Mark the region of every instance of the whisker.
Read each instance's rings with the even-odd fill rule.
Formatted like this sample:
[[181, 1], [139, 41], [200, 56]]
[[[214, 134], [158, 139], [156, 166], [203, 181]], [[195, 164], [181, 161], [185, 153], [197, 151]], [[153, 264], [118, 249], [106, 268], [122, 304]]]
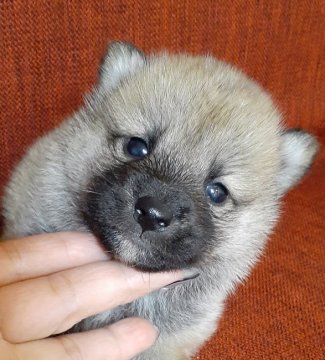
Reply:
[[97, 194], [98, 195], [102, 195], [100, 193], [93, 191], [84, 189], [80, 190], [83, 192]]

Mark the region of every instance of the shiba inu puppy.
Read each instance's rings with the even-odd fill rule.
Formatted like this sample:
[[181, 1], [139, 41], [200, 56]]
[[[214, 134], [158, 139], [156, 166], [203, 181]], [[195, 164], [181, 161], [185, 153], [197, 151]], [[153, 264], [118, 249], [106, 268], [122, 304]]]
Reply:
[[60, 126], [39, 140], [29, 150], [14, 172], [4, 196], [5, 238], [41, 233], [73, 230], [93, 232], [118, 261], [145, 271], [166, 271], [185, 268], [193, 270], [195, 276], [173, 287], [162, 289], [126, 305], [84, 320], [71, 331], [80, 331], [99, 327], [129, 316], [138, 316], [146, 318], [160, 329], [160, 337], [152, 348], [135, 358], [139, 360], [171, 360], [190, 359], [215, 330], [227, 296], [239, 281], [246, 277], [259, 256], [278, 217], [281, 197], [306, 173], [319, 147], [313, 136], [301, 130], [287, 130], [283, 127], [280, 116], [269, 95], [254, 82], [233, 67], [208, 56], [171, 55], [166, 53], [145, 56], [141, 51], [126, 43], [111, 43], [102, 64], [98, 83], [82, 108]]

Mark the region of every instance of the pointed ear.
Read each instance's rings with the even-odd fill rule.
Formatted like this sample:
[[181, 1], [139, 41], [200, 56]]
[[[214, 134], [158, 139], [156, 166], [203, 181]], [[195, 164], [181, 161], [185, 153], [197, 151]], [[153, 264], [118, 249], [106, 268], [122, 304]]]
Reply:
[[281, 196], [300, 180], [310, 167], [319, 148], [319, 145], [316, 139], [308, 133], [300, 129], [291, 129], [282, 133], [281, 138], [281, 146], [280, 150], [281, 154], [281, 166], [278, 183], [279, 185], [279, 192]]
[[99, 86], [104, 88], [108, 90], [114, 88], [117, 84], [128, 76], [135, 72], [145, 64], [145, 57], [143, 53], [138, 49], [131, 44], [123, 42], [113, 42], [109, 44], [106, 54], [103, 59], [100, 67], [99, 78]]

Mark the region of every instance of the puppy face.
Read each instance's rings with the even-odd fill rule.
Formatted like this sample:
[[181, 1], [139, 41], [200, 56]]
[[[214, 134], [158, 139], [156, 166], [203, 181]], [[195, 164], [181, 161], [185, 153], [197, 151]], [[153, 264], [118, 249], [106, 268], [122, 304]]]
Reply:
[[152, 271], [191, 267], [206, 268], [213, 266], [228, 279], [237, 279], [245, 276], [259, 253], [277, 217], [279, 200], [284, 193], [301, 178], [310, 165], [318, 147], [316, 140], [304, 131], [285, 131], [281, 126], [280, 117], [268, 95], [256, 84], [230, 66], [209, 57], [173, 56], [165, 54], [145, 57], [140, 51], [127, 44], [115, 43], [110, 46], [102, 64], [99, 83], [80, 111], [69, 120], [32, 147], [15, 172], [4, 199], [5, 233], [7, 237], [37, 233], [70, 230], [91, 230], [116, 258], [134, 267]]
[[230, 67], [211, 58], [163, 55], [146, 57], [136, 49], [124, 44], [112, 44], [102, 65], [100, 82], [97, 90], [89, 100], [85, 114], [97, 144], [85, 144], [85, 150], [90, 152], [91, 171], [85, 169], [87, 180], [83, 189], [79, 189], [79, 204], [83, 218], [89, 229], [97, 235], [107, 249], [123, 262], [141, 269], [156, 271], [217, 263], [220, 258], [230, 258], [250, 265], [258, 254], [277, 217], [279, 197], [301, 177], [316, 152], [317, 144], [311, 136], [303, 132], [284, 132], [280, 123], [279, 116], [270, 99], [257, 85]]

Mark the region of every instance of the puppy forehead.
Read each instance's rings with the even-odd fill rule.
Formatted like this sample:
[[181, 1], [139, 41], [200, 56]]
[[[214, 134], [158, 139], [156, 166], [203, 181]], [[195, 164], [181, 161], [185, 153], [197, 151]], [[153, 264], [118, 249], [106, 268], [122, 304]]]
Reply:
[[171, 126], [176, 126], [193, 134], [193, 128], [199, 133], [206, 131], [210, 132], [214, 130], [218, 131], [222, 126], [229, 127], [241, 127], [241, 132], [249, 132], [256, 127], [272, 127], [276, 121], [274, 114], [275, 110], [270, 98], [259, 86], [239, 71], [224, 63], [208, 57], [190, 57], [185, 55], [173, 56], [162, 55], [157, 57], [149, 58], [147, 65], [121, 83], [108, 98], [112, 112], [118, 119], [118, 125], [127, 131], [142, 130], [155, 125], [161, 128]]
[[187, 156], [189, 161], [196, 158], [201, 163], [209, 164], [216, 160], [222, 164], [246, 166], [257, 167], [260, 174], [267, 165], [276, 166], [280, 127], [278, 115], [269, 96], [258, 86], [241, 73], [227, 65], [211, 58], [161, 55], [149, 59], [147, 65], [121, 84], [111, 95], [109, 101], [112, 114], [119, 132], [128, 136], [147, 136], [151, 134], [160, 134], [163, 138], [161, 151], [169, 151], [180, 156]]

